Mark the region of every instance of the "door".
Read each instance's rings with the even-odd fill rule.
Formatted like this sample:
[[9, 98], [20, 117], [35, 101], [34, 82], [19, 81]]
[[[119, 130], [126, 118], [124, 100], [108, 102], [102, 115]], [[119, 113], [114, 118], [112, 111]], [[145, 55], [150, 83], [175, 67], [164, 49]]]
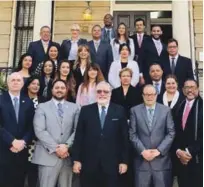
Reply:
[[141, 12], [131, 11], [114, 11], [113, 14], [114, 19], [113, 24], [114, 24], [114, 28], [117, 29], [118, 24], [122, 23], [122, 22], [126, 24], [127, 26], [129, 35], [131, 35], [135, 33], [135, 21], [137, 18], [141, 18], [145, 20], [146, 26], [146, 33], [149, 34], [150, 34], [151, 24], [150, 16], [150, 12], [144, 12], [146, 11]]

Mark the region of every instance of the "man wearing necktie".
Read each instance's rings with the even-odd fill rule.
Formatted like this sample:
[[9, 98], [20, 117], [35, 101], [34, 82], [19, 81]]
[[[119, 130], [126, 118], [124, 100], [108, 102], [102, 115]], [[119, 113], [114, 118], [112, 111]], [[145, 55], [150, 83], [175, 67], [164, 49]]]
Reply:
[[175, 156], [173, 160], [173, 167], [175, 171], [175, 175], [178, 177], [178, 181], [179, 187], [190, 187], [194, 186], [198, 187], [202, 187], [203, 179], [203, 136], [203, 101], [199, 94], [199, 90], [197, 82], [193, 79], [189, 79], [184, 83], [183, 92], [186, 97], [186, 99], [181, 103], [177, 109], [175, 120], [176, 134], [174, 145], [172, 151], [173, 155]]
[[33, 123], [34, 109], [33, 102], [29, 98], [20, 93], [23, 86], [23, 81], [22, 76], [16, 72], [9, 75], [7, 82], [8, 86], [8, 92], [3, 93], [0, 97], [0, 159], [0, 187], [24, 187], [26, 169], [28, 158], [28, 146], [33, 137]]
[[106, 82], [100, 82], [96, 87], [96, 91], [97, 103], [96, 103], [82, 107], [80, 114], [75, 137], [73, 148], [73, 158], [74, 162], [73, 171], [78, 174], [80, 173], [81, 186], [84, 187], [114, 187], [118, 186], [118, 175], [121, 175], [127, 172], [128, 154], [128, 126], [127, 121], [124, 110], [122, 107], [112, 103], [110, 103], [111, 91], [111, 86]]
[[66, 82], [62, 80], [56, 80], [53, 82], [52, 93], [52, 99], [45, 103], [39, 104], [34, 117], [34, 128], [36, 136], [38, 140], [36, 144], [35, 150], [33, 155], [32, 162], [33, 163], [38, 165], [39, 179], [40, 187], [55, 187], [56, 185], [60, 187], [72, 187], [72, 164], [70, 156], [70, 152], [74, 138], [79, 112], [79, 108], [76, 104], [65, 101], [65, 97], [67, 92]]
[[134, 162], [135, 178], [135, 187], [172, 187], [171, 166], [171, 161], [169, 152], [174, 139], [175, 134], [174, 125], [171, 114], [171, 110], [167, 107], [156, 102], [157, 97], [156, 88], [152, 85], [146, 85], [143, 89], [143, 97], [144, 103], [134, 107], [131, 109], [130, 122], [130, 127], [129, 132], [130, 140], [135, 151]]

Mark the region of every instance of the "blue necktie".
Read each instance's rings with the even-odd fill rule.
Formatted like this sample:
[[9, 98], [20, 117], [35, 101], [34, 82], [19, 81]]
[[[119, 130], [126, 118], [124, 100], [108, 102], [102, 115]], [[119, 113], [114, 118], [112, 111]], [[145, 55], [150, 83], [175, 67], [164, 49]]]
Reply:
[[110, 31], [109, 28], [106, 32], [106, 41], [110, 42]]
[[172, 58], [172, 62], [171, 60], [172, 63], [171, 66], [172, 74], [176, 73], [175, 72], [175, 60], [174, 62], [175, 58]]
[[60, 118], [60, 119], [62, 123], [63, 118], [63, 114], [64, 114], [63, 108], [61, 103], [58, 103], [58, 114]]
[[159, 92], [159, 83], [156, 82], [155, 84], [155, 88], [158, 96]]
[[101, 129], [103, 129], [106, 115], [106, 110], [105, 112], [106, 107], [104, 106], [102, 106], [102, 108], [100, 118], [101, 125]]
[[18, 121], [19, 107], [19, 105], [18, 98], [16, 97], [13, 98], [14, 103], [14, 107], [17, 123]]
[[153, 115], [153, 113], [154, 109], [149, 108], [148, 111], [148, 125], [151, 132], [152, 127]]

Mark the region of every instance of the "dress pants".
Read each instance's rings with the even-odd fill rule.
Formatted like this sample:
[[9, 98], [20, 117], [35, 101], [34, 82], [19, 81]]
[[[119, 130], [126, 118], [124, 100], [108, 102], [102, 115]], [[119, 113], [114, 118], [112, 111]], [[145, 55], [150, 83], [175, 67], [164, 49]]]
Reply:
[[13, 164], [1, 164], [0, 167], [0, 187], [22, 187], [24, 186], [26, 171], [26, 164], [28, 163], [22, 164], [17, 164], [11, 163]]
[[38, 165], [34, 164], [30, 162], [29, 161], [26, 173], [26, 183], [25, 187], [37, 187], [38, 179]]
[[81, 187], [118, 187], [118, 173], [116, 173], [111, 175], [104, 171], [104, 170], [99, 163], [97, 169], [93, 172], [87, 172], [82, 170], [81, 179], [80, 177]]

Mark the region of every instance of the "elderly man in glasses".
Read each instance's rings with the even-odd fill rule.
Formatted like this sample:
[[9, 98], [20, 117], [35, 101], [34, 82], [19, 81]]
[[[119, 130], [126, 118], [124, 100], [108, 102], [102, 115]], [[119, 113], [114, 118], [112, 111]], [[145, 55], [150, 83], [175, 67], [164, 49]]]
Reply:
[[100, 82], [96, 88], [97, 103], [96, 103], [82, 107], [77, 127], [73, 148], [73, 158], [74, 162], [73, 171], [76, 173], [81, 173], [81, 187], [118, 186], [118, 174], [122, 174], [126, 173], [127, 169], [128, 157], [128, 126], [126, 117], [124, 109], [122, 107], [112, 103], [110, 103], [111, 91], [111, 86], [106, 82]]

